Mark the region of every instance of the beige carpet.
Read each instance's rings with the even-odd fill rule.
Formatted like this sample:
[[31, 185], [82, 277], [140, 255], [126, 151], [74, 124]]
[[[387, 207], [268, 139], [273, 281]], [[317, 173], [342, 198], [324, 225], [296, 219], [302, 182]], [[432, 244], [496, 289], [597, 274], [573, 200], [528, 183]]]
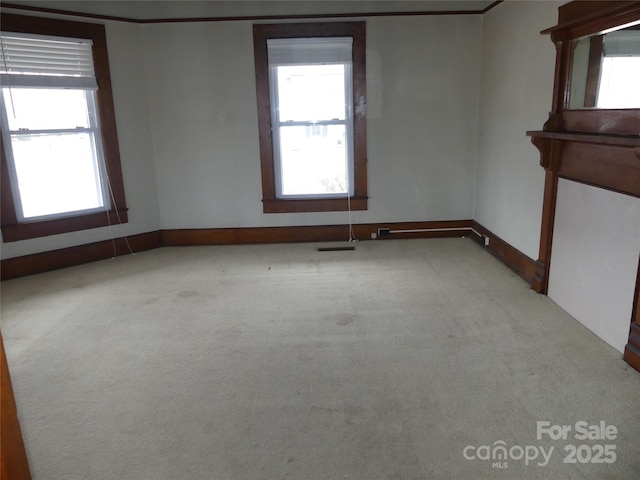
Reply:
[[[166, 248], [2, 283], [2, 329], [34, 480], [293, 479], [632, 479], [640, 472], [640, 376], [621, 361], [621, 355], [601, 341], [545, 297], [534, 294], [522, 280], [469, 239], [361, 241], [354, 252], [317, 252], [317, 244]], [[576, 440], [575, 423], [614, 425], [619, 430], [615, 440]], [[536, 439], [537, 421], [573, 426], [567, 440]], [[502, 444], [509, 450], [506, 463], [482, 459], [486, 451]], [[592, 463], [601, 445], [614, 445], [614, 463]], [[572, 444], [580, 448], [581, 462], [564, 464]], [[546, 466], [539, 449], [553, 449]], [[526, 450], [531, 458], [535, 448], [538, 459], [517, 458]]]

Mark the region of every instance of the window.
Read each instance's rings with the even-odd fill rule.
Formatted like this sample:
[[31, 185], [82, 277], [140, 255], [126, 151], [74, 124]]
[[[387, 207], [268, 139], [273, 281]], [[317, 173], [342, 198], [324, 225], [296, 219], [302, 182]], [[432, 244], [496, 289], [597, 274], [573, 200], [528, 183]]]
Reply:
[[2, 113], [2, 229], [4, 241], [12, 241], [103, 226], [127, 221], [124, 193], [115, 130], [104, 29], [101, 25], [7, 15], [2, 15], [0, 71], [2, 82], [0, 105]]
[[263, 194], [263, 209], [265, 213], [351, 210], [365, 210], [367, 206], [366, 177], [365, 49], [365, 22], [343, 22], [314, 24], [254, 25], [254, 38]]

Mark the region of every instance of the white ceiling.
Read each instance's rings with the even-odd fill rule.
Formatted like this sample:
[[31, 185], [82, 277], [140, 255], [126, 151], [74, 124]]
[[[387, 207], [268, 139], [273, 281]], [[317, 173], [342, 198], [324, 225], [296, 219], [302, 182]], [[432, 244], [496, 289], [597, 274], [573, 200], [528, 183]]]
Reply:
[[408, 12], [437, 11], [479, 11], [491, 4], [493, 0], [441, 0], [437, 1], [411, 0], [258, 0], [136, 0], [129, 1], [99, 0], [49, 0], [43, 1], [9, 0], [9, 3], [86, 13], [130, 18], [139, 20], [169, 18], [237, 17], [306, 15]]

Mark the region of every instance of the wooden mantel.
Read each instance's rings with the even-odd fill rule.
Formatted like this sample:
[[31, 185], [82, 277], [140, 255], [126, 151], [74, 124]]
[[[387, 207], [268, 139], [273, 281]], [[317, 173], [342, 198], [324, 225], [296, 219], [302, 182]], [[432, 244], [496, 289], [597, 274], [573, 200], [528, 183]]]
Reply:
[[575, 181], [633, 196], [640, 197], [640, 137], [560, 132], [531, 131], [526, 133], [541, 153], [541, 166], [547, 170], [551, 170], [557, 177]]
[[545, 183], [540, 248], [532, 288], [539, 293], [547, 294], [553, 235], [558, 179], [562, 178], [633, 196], [640, 197], [640, 137], [618, 135], [544, 131], [529, 131], [527, 134], [540, 153], [540, 164], [545, 170]]
[[[543, 30], [542, 34], [550, 34], [556, 49], [556, 59], [552, 111], [542, 130], [526, 132], [540, 153], [540, 164], [545, 170], [545, 181], [539, 254], [531, 288], [540, 293], [547, 294], [552, 249], [558, 180], [562, 178], [640, 198], [640, 109], [599, 109], [595, 108], [569, 109], [571, 86], [571, 72], [576, 41], [581, 37], [596, 36], [617, 28], [640, 23], [640, 1], [574, 1], [559, 7], [559, 25]], [[639, 259], [629, 340], [625, 350], [624, 359], [640, 372], [640, 263]]]

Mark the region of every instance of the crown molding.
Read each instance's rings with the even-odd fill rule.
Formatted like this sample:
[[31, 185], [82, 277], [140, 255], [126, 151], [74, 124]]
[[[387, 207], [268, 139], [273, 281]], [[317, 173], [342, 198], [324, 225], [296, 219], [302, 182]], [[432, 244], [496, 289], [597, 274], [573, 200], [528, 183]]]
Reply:
[[416, 16], [440, 16], [463, 15], [482, 15], [499, 5], [505, 0], [497, 0], [482, 9], [468, 10], [438, 10], [416, 11], [380, 12], [346, 13], [309, 14], [275, 15], [216, 16], [204, 17], [156, 18], [147, 18], [141, 19], [129, 17], [110, 15], [36, 6], [6, 2], [1, 3], [2, 9], [7, 9], [38, 13], [61, 15], [108, 21], [142, 24], [183, 23], [206, 22], [260, 21], [306, 20], [315, 19], [343, 19], [377, 17]]

